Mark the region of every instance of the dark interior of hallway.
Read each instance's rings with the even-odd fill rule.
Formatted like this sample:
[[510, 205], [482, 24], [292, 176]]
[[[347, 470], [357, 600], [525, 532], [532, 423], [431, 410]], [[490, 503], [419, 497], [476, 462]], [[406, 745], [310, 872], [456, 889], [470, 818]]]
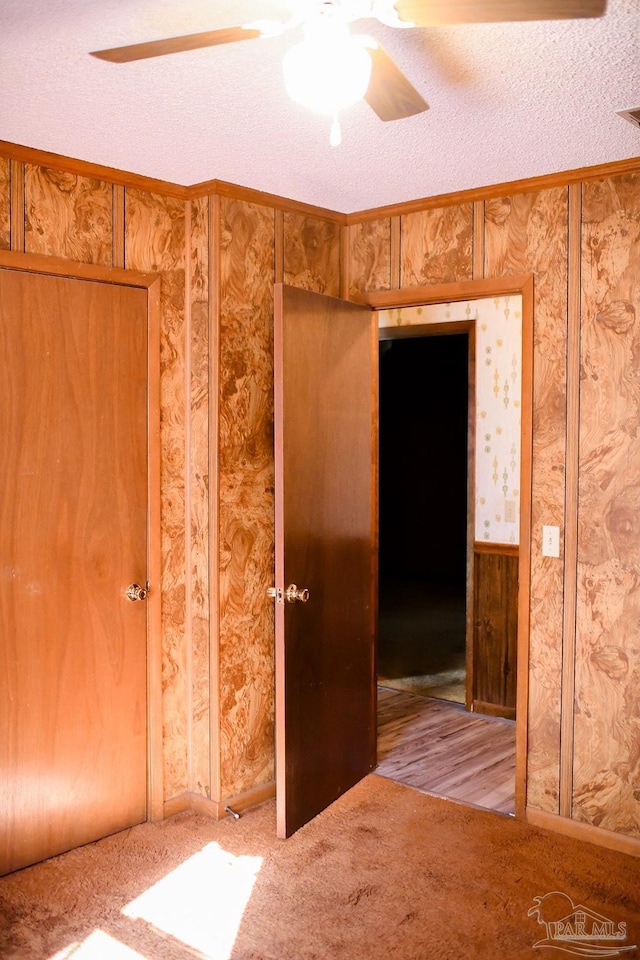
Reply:
[[380, 350], [380, 514], [378, 675], [388, 684], [426, 695], [464, 701], [465, 672], [465, 606], [467, 503], [468, 335], [454, 334], [381, 341]]

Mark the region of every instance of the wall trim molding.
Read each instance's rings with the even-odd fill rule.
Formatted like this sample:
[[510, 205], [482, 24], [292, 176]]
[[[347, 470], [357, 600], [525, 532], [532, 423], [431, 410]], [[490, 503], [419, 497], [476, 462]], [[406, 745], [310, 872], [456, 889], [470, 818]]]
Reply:
[[174, 197], [186, 201], [211, 196], [224, 196], [281, 210], [314, 216], [346, 225], [347, 215], [339, 212], [220, 180], [214, 179], [191, 185], [183, 185], [146, 176], [91, 162], [69, 157], [55, 153], [0, 140], [0, 156], [13, 161], [54, 168], [86, 177], [106, 181], [112, 184], [135, 188], [162, 195]]
[[0, 140], [0, 156], [16, 161], [51, 167], [91, 178], [185, 200], [199, 199], [206, 196], [224, 196], [281, 210], [314, 216], [346, 226], [382, 219], [398, 217], [425, 210], [467, 203], [479, 203], [485, 200], [632, 173], [640, 173], [640, 157], [636, 157], [529, 178], [427, 197], [350, 213], [344, 213], [213, 178], [191, 185], [182, 185], [35, 148]]
[[50, 167], [90, 178], [98, 179], [129, 187], [133, 187], [164, 195], [176, 197], [185, 200], [190, 199], [190, 188], [161, 180], [78, 159], [68, 157], [51, 152], [12, 143], [0, 140], [0, 155], [9, 159], [46, 167]]
[[276, 784], [274, 779], [242, 793], [224, 799], [220, 801], [215, 801], [192, 792], [187, 792], [164, 801], [164, 819], [188, 810], [193, 810], [218, 820], [223, 819], [229, 816], [225, 809], [228, 805], [234, 812], [241, 813], [252, 807], [276, 797]]
[[330, 209], [282, 197], [274, 194], [216, 179], [212, 179], [185, 188], [192, 199], [196, 199], [206, 196], [216, 195], [264, 206], [283, 211], [314, 216], [346, 226], [347, 222], [347, 215]]
[[519, 544], [504, 543], [500, 542], [480, 541], [475, 540], [474, 543], [474, 552], [481, 554], [487, 554], [505, 556], [518, 557], [520, 552]]
[[630, 173], [640, 173], [640, 156], [629, 159], [580, 168], [513, 181], [500, 183], [403, 202], [347, 214], [346, 219], [349, 225], [419, 212], [426, 210], [505, 197], [510, 195], [534, 192], [586, 181], [618, 176]]
[[615, 851], [640, 858], [640, 839], [632, 838], [604, 829], [555, 814], [527, 807], [525, 817], [528, 824], [548, 830], [585, 842], [589, 842]]

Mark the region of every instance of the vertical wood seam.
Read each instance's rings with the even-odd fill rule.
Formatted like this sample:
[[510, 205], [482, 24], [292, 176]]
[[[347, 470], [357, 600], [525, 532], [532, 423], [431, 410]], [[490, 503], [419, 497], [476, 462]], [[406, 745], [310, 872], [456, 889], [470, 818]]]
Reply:
[[284, 282], [284, 212], [281, 210], [275, 210], [274, 227], [274, 282], [279, 283]]
[[472, 262], [472, 279], [484, 279], [485, 263], [485, 227], [484, 216], [485, 208], [484, 201], [476, 201], [473, 205], [473, 239]]
[[339, 275], [339, 296], [343, 299], [350, 299], [350, 276], [351, 272], [350, 255], [350, 246], [351, 228], [347, 225], [341, 225], [339, 235], [340, 266]]
[[221, 302], [220, 281], [220, 252], [221, 199], [219, 195], [209, 197], [209, 288], [208, 305], [209, 327], [209, 514], [210, 624], [209, 628], [210, 642], [210, 778], [212, 798], [218, 802], [221, 798], [220, 723], [220, 668], [219, 537], [219, 384], [220, 306]]
[[26, 212], [25, 187], [25, 164], [21, 161], [10, 159], [10, 195], [11, 199], [10, 210], [10, 250], [18, 252], [25, 252], [26, 232], [25, 216]]
[[147, 623], [148, 665], [147, 674], [148, 706], [147, 710], [149, 771], [148, 782], [148, 816], [153, 820], [162, 819], [164, 799], [164, 761], [162, 671], [163, 644], [162, 625], [162, 547], [160, 382], [161, 352], [160, 339], [161, 317], [160, 280], [158, 276], [148, 290], [148, 372], [147, 379], [148, 411], [148, 465], [149, 481], [147, 578], [152, 585], [152, 593], [147, 604]]
[[562, 661], [559, 806], [560, 816], [571, 817], [573, 802], [574, 723], [577, 597], [578, 497], [579, 457], [580, 371], [581, 350], [580, 337], [581, 304], [580, 299], [581, 267], [581, 184], [573, 184], [568, 187], [568, 293], [566, 413], [566, 428], [565, 521], [563, 563], [564, 595]]
[[524, 818], [526, 810], [528, 786], [530, 644], [531, 624], [531, 579], [533, 471], [534, 352], [535, 292], [533, 276], [521, 288], [522, 312], [521, 450], [521, 483], [518, 609], [518, 618], [516, 700], [516, 758], [515, 781], [515, 814], [517, 818]]
[[401, 251], [402, 231], [401, 216], [390, 218], [390, 289], [401, 289], [401, 284], [402, 273], [401, 266]]
[[113, 267], [120, 268], [125, 268], [125, 187], [121, 185], [115, 184], [112, 187], [112, 261]]
[[193, 749], [193, 654], [192, 603], [193, 581], [192, 556], [193, 552], [192, 533], [191, 461], [192, 449], [191, 423], [192, 365], [191, 344], [192, 326], [191, 322], [192, 274], [191, 250], [192, 218], [192, 201], [185, 201], [185, 256], [184, 339], [184, 509], [185, 565], [185, 611], [184, 634], [187, 701], [186, 706], [187, 715], [186, 719], [187, 751], [186, 763], [187, 769], [187, 790], [194, 792]]

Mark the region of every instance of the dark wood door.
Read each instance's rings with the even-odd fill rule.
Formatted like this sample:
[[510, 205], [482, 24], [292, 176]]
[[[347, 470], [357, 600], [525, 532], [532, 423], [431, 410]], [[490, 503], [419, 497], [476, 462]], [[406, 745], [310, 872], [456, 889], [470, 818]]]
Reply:
[[373, 769], [376, 759], [375, 637], [377, 561], [375, 554], [377, 431], [377, 332], [371, 309], [279, 284], [275, 287], [276, 562], [276, 586], [285, 590], [291, 585], [310, 590], [307, 603], [276, 598], [276, 711], [278, 836], [288, 837]]
[[125, 592], [131, 581], [145, 584], [147, 565], [147, 439], [146, 432], [147, 300], [145, 290], [96, 282], [0, 269], [0, 667], [0, 873], [5, 873], [145, 820], [147, 786], [146, 603], [127, 600]]

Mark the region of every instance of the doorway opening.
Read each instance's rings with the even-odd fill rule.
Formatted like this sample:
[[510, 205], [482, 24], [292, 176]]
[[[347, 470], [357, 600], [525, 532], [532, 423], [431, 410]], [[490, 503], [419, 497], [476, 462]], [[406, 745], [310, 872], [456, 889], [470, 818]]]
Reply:
[[466, 681], [466, 610], [468, 515], [469, 332], [380, 340], [379, 366], [379, 602], [378, 677], [383, 685], [419, 695], [465, 703]]
[[380, 301], [379, 448], [379, 522], [378, 773], [426, 791], [510, 815], [523, 810], [522, 780], [516, 785], [516, 641], [526, 641], [525, 591], [518, 596], [518, 579], [526, 584], [526, 553], [521, 555], [518, 536], [529, 543], [527, 448], [530, 438], [530, 332], [523, 322], [525, 295], [447, 301], [426, 297], [421, 306], [413, 290], [409, 302], [396, 307], [390, 296]]

